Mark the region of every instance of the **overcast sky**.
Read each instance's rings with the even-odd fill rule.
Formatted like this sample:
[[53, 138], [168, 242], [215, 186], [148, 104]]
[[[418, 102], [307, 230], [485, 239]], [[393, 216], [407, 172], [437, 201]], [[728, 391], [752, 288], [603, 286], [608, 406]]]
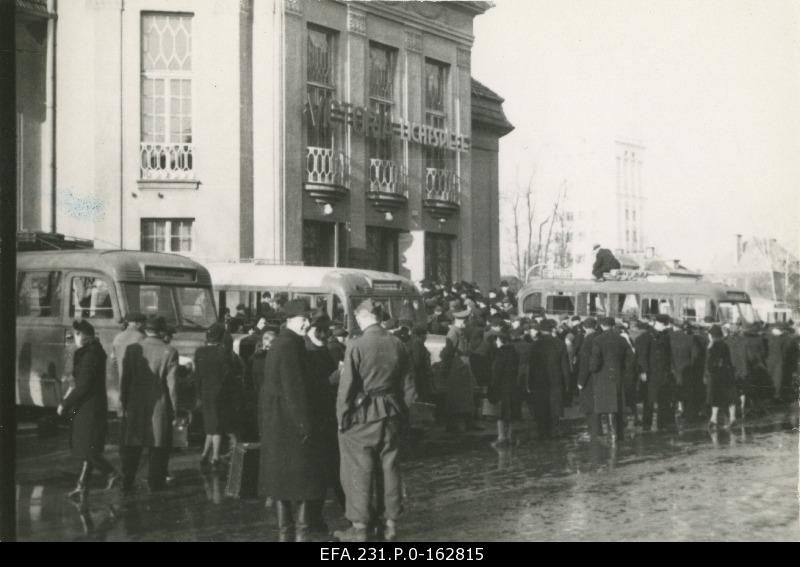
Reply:
[[793, 250], [800, 251], [800, 1], [768, 0], [496, 0], [496, 6], [476, 19], [472, 75], [505, 98], [504, 111], [517, 129], [501, 141], [501, 193], [513, 190], [516, 177], [526, 178], [533, 166], [552, 175], [541, 180], [542, 185], [555, 185], [554, 178], [570, 179], [569, 170], [587, 153], [600, 150], [591, 144], [621, 135], [641, 139], [647, 147], [644, 168], [649, 218], [665, 219], [646, 228], [648, 239], [667, 258], [679, 258], [692, 267], [706, 270], [715, 255], [733, 249], [734, 233], [777, 238]]

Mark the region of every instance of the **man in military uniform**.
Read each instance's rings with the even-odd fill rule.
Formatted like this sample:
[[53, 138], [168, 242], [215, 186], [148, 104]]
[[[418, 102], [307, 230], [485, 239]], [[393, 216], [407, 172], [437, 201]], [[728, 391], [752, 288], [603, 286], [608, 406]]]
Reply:
[[401, 483], [398, 459], [398, 444], [401, 426], [416, 395], [409, 356], [401, 341], [381, 327], [382, 309], [380, 304], [368, 298], [356, 307], [355, 318], [363, 334], [351, 341], [347, 348], [337, 396], [337, 414], [341, 460], [341, 479], [346, 495], [346, 518], [352, 522], [352, 528], [333, 533], [340, 541], [367, 541], [368, 527], [376, 522], [381, 511], [385, 519], [384, 538], [390, 541], [396, 538], [396, 521], [401, 512]]

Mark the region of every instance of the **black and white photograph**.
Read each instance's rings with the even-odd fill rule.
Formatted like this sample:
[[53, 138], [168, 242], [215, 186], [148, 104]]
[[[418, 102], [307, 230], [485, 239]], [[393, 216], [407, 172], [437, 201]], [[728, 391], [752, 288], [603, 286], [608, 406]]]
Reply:
[[800, 2], [794, 0], [562, 0], [426, 1], [351, 0], [0, 0], [0, 542], [312, 542], [314, 560], [486, 560], [499, 542], [800, 542]]

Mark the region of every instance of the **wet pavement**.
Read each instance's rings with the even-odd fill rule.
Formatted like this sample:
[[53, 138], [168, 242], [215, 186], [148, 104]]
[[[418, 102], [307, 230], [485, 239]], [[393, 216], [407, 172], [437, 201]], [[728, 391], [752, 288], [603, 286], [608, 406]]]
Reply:
[[[449, 434], [436, 425], [408, 450], [403, 466], [408, 507], [400, 525], [399, 539], [409, 541], [670, 540], [800, 540], [799, 433], [787, 423], [783, 412], [774, 412], [731, 430], [711, 434], [702, 423], [674, 432], [643, 433], [640, 428], [628, 428], [627, 438], [612, 445], [607, 438], [591, 442], [582, 421], [571, 421], [568, 434], [558, 441], [533, 440], [529, 427], [521, 427], [514, 447], [492, 449], [494, 423], [484, 422], [484, 432]], [[226, 473], [205, 473], [198, 468], [199, 449], [186, 449], [172, 456], [169, 469], [174, 481], [168, 491], [150, 494], [144, 483], [134, 495], [123, 497], [118, 490], [102, 491], [102, 479], [96, 475], [86, 511], [64, 497], [75, 483], [76, 467], [69, 457], [67, 430], [62, 427], [56, 434], [45, 436], [23, 427], [18, 437], [17, 477], [18, 540], [61, 540], [274, 541], [277, 537], [274, 509], [265, 507], [262, 500], [243, 500], [225, 496]], [[329, 500], [325, 514], [331, 528], [346, 527], [338, 506]], [[114, 447], [106, 452], [114, 466], [120, 464]]]

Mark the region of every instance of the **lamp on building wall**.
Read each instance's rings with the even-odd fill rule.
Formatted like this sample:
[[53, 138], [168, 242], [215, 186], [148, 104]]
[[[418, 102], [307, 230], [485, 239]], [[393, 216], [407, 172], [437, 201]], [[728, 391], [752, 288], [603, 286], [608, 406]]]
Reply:
[[333, 212], [333, 208], [331, 204], [329, 203], [325, 203], [322, 210], [323, 214], [327, 216], [331, 215]]
[[384, 217], [387, 222], [392, 222], [394, 219], [393, 215], [390, 211], [386, 211]]

